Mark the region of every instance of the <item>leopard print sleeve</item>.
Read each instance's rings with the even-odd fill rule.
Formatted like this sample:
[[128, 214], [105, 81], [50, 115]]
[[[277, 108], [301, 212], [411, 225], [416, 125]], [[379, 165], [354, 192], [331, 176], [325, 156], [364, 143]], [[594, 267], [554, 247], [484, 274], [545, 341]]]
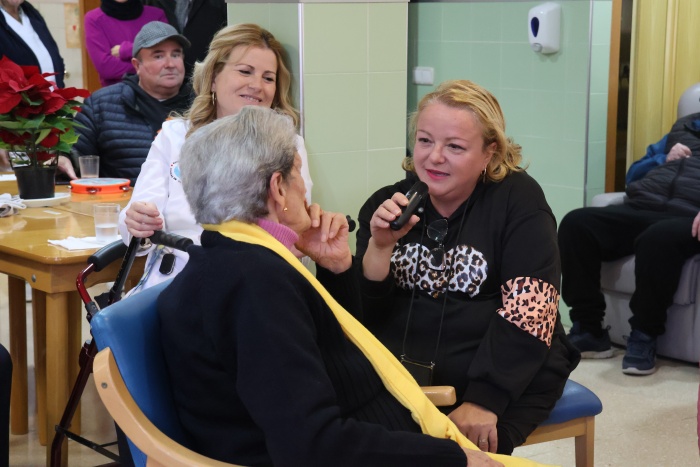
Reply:
[[498, 310], [499, 315], [522, 330], [527, 332], [542, 341], [550, 348], [558, 310], [559, 294], [554, 286], [539, 279], [528, 277], [518, 277], [506, 282], [501, 288], [503, 300], [503, 307]]

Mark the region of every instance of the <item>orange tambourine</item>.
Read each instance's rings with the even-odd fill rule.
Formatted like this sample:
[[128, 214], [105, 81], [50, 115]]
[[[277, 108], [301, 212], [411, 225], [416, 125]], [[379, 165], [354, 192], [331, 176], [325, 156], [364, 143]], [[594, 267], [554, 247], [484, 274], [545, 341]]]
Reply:
[[118, 178], [87, 178], [85, 179], [72, 180], [70, 183], [72, 193], [78, 194], [117, 193], [128, 191], [130, 188], [130, 182], [128, 179]]

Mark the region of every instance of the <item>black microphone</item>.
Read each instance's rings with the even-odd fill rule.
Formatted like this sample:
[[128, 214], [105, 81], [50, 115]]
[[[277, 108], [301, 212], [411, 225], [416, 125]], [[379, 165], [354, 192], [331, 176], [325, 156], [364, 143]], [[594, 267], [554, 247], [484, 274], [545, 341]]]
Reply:
[[355, 230], [356, 226], [356, 221], [352, 219], [350, 215], [346, 215], [346, 218], [348, 222], [348, 226], [349, 232], [353, 232]]
[[423, 200], [428, 193], [428, 188], [427, 184], [421, 181], [417, 181], [409, 190], [406, 194], [406, 196], [409, 200], [409, 204], [404, 208], [402, 214], [395, 220], [390, 222], [390, 228], [393, 230], [400, 230], [409, 220], [415, 212], [422, 213], [423, 211], [421, 204]]

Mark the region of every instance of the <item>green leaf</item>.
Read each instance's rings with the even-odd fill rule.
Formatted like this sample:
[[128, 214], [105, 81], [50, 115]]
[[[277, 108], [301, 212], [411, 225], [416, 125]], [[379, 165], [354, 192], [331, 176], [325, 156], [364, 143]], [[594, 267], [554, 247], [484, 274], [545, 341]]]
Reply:
[[23, 128], [23, 124], [21, 122], [13, 121], [0, 121], [0, 128], [5, 128], [9, 130], [19, 130]]

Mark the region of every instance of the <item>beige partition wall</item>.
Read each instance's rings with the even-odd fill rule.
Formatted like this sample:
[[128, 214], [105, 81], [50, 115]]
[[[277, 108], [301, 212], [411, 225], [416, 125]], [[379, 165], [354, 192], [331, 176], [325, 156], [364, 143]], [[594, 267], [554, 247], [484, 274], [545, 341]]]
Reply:
[[676, 110], [679, 97], [688, 86], [700, 80], [700, 63], [697, 46], [700, 41], [700, 0], [640, 0], [634, 3], [634, 13], [630, 91], [630, 102], [627, 164], [644, 156], [646, 146], [657, 141], [668, 131], [676, 119]]
[[406, 151], [407, 3], [403, 1], [362, 2], [252, 3], [228, 3], [228, 23], [255, 22], [270, 30], [284, 45], [289, 55], [294, 78], [296, 105], [302, 112], [303, 128], [313, 185], [312, 198], [326, 209], [344, 212], [356, 218], [362, 204], [374, 191], [403, 177], [400, 165]]

